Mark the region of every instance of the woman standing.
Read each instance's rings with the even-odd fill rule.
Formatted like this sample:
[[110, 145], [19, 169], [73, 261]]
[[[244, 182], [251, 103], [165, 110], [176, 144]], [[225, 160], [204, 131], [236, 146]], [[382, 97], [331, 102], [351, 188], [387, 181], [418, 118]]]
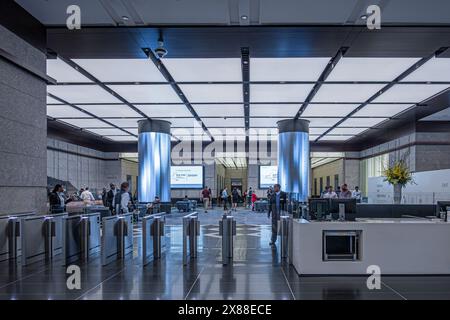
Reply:
[[224, 211], [227, 211], [228, 210], [227, 205], [228, 199], [228, 195], [227, 188], [225, 187], [222, 192], [222, 195], [221, 195], [224, 205]]

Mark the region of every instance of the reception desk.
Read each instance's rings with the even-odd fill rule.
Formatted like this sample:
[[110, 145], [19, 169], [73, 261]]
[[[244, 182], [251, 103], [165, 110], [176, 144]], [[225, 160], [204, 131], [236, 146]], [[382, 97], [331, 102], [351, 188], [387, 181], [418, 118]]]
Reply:
[[383, 275], [394, 274], [398, 275], [419, 274], [427, 275], [434, 274], [450, 274], [450, 223], [439, 220], [408, 218], [392, 218], [388, 219], [357, 219], [357, 221], [310, 221], [302, 219], [294, 219], [292, 229], [293, 235], [292, 262], [299, 275], [367, 275], [367, 267], [373, 265], [379, 266]]

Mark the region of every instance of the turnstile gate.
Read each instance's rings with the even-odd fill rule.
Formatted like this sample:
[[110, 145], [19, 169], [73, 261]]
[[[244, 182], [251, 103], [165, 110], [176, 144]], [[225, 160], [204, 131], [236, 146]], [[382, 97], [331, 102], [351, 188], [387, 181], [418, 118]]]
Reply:
[[293, 226], [292, 223], [292, 215], [284, 215], [280, 217], [280, 226], [281, 254], [281, 258], [283, 259], [287, 259], [288, 263], [292, 263], [292, 248], [293, 244], [292, 231]]
[[143, 265], [147, 264], [152, 260], [161, 258], [163, 250], [166, 244], [165, 241], [165, 212], [160, 214], [156, 214], [144, 216], [142, 220], [142, 249]]
[[102, 265], [106, 265], [118, 259], [122, 260], [129, 254], [133, 252], [133, 224], [132, 213], [126, 213], [126, 214], [104, 217], [102, 220], [101, 252]]
[[24, 213], [5, 216], [0, 217], [0, 261], [11, 260], [16, 260], [21, 254], [21, 223], [22, 219], [36, 215], [33, 211], [32, 213]]
[[190, 214], [183, 217], [183, 230], [182, 228], [183, 236], [183, 265], [187, 265], [190, 260], [197, 257], [197, 250], [198, 242], [197, 238], [200, 233], [200, 223], [198, 220], [198, 212], [194, 212]]
[[225, 265], [231, 261], [233, 257], [234, 241], [233, 237], [236, 235], [236, 222], [233, 216], [223, 215], [222, 219], [219, 222], [219, 233], [222, 237], [222, 264]]
[[63, 222], [64, 235], [63, 240], [63, 264], [66, 265], [74, 262], [80, 260], [84, 262], [88, 261], [91, 255], [97, 253], [100, 249], [100, 221], [101, 213], [91, 213], [66, 217]]

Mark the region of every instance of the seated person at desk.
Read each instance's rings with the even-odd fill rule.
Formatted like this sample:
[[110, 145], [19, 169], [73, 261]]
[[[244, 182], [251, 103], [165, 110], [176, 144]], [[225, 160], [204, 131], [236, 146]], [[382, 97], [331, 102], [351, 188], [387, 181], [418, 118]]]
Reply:
[[185, 201], [189, 201], [189, 199], [187, 195], [185, 195], [184, 200]]
[[154, 202], [147, 204], [147, 214], [159, 213], [160, 211], [160, 206], [161, 206], [160, 202], [160, 198], [157, 196], [155, 196]]
[[338, 198], [341, 199], [350, 199], [352, 198], [352, 194], [350, 190], [348, 188], [347, 184], [343, 184], [341, 188], [341, 192], [339, 194]]
[[333, 191], [333, 187], [331, 186], [327, 186], [324, 193], [323, 194], [322, 198], [327, 199], [334, 199], [338, 198], [337, 194]]
[[352, 198], [355, 198], [357, 202], [358, 203], [362, 202], [361, 201], [362, 194], [361, 191], [360, 191], [358, 186], [355, 186], [355, 189], [352, 193]]

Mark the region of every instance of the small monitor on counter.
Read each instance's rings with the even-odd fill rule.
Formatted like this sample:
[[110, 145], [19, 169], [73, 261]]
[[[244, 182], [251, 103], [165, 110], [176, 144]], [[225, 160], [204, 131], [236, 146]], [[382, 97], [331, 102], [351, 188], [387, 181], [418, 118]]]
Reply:
[[309, 199], [309, 213], [312, 219], [315, 220], [323, 220], [330, 212], [330, 203], [329, 199], [320, 199], [314, 198], [316, 199]]
[[354, 221], [356, 217], [356, 199], [331, 199], [330, 204], [330, 212], [334, 220], [339, 219], [339, 220], [343, 220]]

